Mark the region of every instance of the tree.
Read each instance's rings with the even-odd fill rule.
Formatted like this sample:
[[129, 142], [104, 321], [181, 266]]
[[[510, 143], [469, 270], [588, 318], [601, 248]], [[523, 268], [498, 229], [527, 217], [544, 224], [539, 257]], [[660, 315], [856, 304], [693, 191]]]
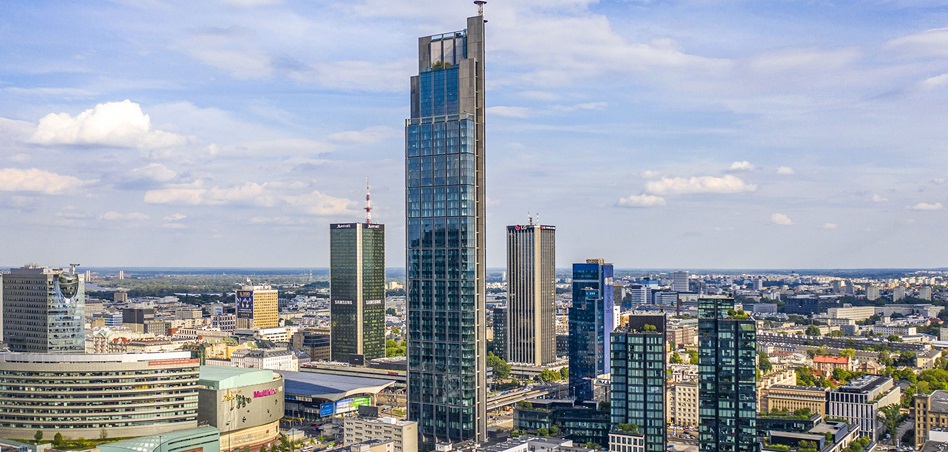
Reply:
[[682, 358], [677, 351], [675, 353], [674, 351], [670, 359], [670, 363], [673, 364], [683, 364], [684, 362]]
[[888, 336], [887, 339], [890, 342], [902, 342], [902, 338], [900, 336], [893, 334], [892, 334]]
[[806, 328], [805, 333], [808, 336], [819, 336], [821, 335], [820, 330], [817, 326], [813, 325], [811, 325]]
[[541, 437], [548, 437], [549, 435], [549, 430], [546, 428], [539, 428], [537, 431], [537, 435]]
[[890, 353], [887, 351], [880, 351], [878, 355], [877, 360], [881, 366], [891, 366], [893, 363]]
[[568, 379], [569, 377], [569, 371], [568, 367], [562, 367], [560, 370], [560, 374], [562, 379]]
[[35, 434], [34, 433], [34, 438], [36, 442], [40, 442], [43, 438], [44, 433], [43, 432], [42, 430], [37, 430]]
[[536, 378], [541, 382], [549, 382], [556, 381], [560, 379], [560, 373], [548, 369], [544, 369], [538, 374]]
[[845, 337], [845, 333], [844, 333], [840, 330], [834, 330], [832, 331], [831, 331], [824, 336], [828, 337], [839, 338]]
[[879, 417], [882, 419], [887, 431], [892, 434], [896, 434], [898, 425], [902, 422], [901, 408], [901, 404], [893, 404], [884, 407], [879, 410]]
[[765, 352], [762, 351], [758, 353], [759, 359], [759, 368], [761, 372], [765, 374], [770, 372], [773, 368], [772, 364], [769, 359], [769, 355]]
[[916, 353], [913, 351], [902, 351], [899, 355], [895, 362], [896, 365], [914, 367], [916, 363]]
[[559, 434], [560, 432], [559, 427], [556, 425], [552, 425], [549, 430], [550, 435], [555, 436]]
[[649, 324], [645, 324], [643, 328], [643, 331], [648, 332], [653, 332], [657, 331], [657, 327], [654, 325]]
[[844, 348], [846, 349], [842, 349], [839, 353], [839, 356], [847, 357], [851, 360], [855, 358], [855, 350], [852, 348]]
[[689, 364], [696, 365], [700, 364], [699, 363], [699, 356], [697, 351], [695, 350], [690, 350], [687, 352], [689, 356]]
[[494, 377], [498, 379], [505, 379], [509, 377], [511, 368], [509, 364], [493, 353], [488, 353], [486, 360], [486, 364], [493, 369]]
[[57, 432], [54, 437], [53, 444], [54, 447], [59, 448], [63, 446], [65, 442], [64, 439], [63, 435], [61, 433]]

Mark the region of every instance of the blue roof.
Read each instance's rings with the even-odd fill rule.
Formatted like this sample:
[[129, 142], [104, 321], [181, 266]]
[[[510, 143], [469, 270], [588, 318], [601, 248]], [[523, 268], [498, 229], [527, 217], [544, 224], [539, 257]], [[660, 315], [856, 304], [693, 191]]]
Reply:
[[362, 394], [375, 394], [396, 383], [392, 380], [346, 376], [307, 372], [275, 371], [284, 377], [284, 389], [286, 394], [336, 401], [350, 396]]

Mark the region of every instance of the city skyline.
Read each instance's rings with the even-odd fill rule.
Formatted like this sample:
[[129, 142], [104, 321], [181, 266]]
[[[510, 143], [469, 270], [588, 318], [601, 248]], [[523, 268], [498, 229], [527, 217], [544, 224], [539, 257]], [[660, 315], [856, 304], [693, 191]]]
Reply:
[[[858, 268], [941, 267], [948, 245], [938, 239], [946, 217], [946, 99], [948, 88], [946, 9], [939, 4], [785, 5], [569, 1], [488, 3], [489, 121], [487, 265], [504, 267], [504, 225], [523, 222], [529, 210], [559, 228], [558, 267], [599, 255], [622, 268]], [[454, 30], [453, 22], [476, 11], [470, 1], [399, 4], [377, 1], [298, 5], [246, 0], [209, 4], [162, 2], [85, 5], [7, 5], [1, 29], [7, 46], [0, 50], [0, 230], [22, 232], [23, 239], [7, 245], [6, 264], [85, 262], [90, 266], [241, 266], [251, 263], [236, 252], [247, 242], [259, 245], [254, 264], [269, 267], [328, 267], [328, 224], [359, 219], [361, 182], [366, 175], [374, 182], [377, 220], [390, 225], [387, 248], [404, 248], [403, 122], [416, 37], [432, 30]], [[608, 223], [636, 225], [607, 235], [587, 233]], [[80, 234], [73, 248], [40, 238]], [[387, 267], [404, 266], [400, 253], [389, 253]]]

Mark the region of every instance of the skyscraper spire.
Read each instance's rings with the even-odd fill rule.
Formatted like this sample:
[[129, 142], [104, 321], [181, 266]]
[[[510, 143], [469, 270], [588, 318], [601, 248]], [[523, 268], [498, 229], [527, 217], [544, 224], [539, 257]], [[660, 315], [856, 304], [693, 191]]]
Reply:
[[366, 201], [364, 209], [366, 213], [366, 223], [371, 223], [371, 210], [372, 210], [370, 198], [370, 188], [368, 178], [366, 178]]

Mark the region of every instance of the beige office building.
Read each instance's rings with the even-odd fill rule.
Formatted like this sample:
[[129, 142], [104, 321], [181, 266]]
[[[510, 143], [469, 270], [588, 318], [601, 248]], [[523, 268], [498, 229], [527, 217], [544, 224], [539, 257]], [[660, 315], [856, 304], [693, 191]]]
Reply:
[[389, 417], [374, 418], [357, 416], [344, 419], [344, 433], [345, 445], [351, 445], [375, 439], [390, 440], [394, 442], [394, 452], [414, 452], [418, 450], [418, 427], [416, 422], [401, 420]]
[[808, 409], [813, 413], [819, 413], [822, 417], [826, 415], [828, 388], [782, 385], [777, 385], [769, 388], [763, 396], [760, 410], [763, 412], [786, 410], [792, 412], [801, 409]]
[[235, 298], [237, 318], [237, 328], [255, 329], [279, 327], [278, 304], [278, 292], [269, 285], [245, 285], [236, 291]]
[[915, 415], [915, 444], [920, 445], [924, 443], [928, 437], [930, 431], [935, 428], [948, 429], [948, 391], [940, 390], [936, 390], [932, 394], [926, 395], [917, 395], [914, 397]]
[[698, 413], [698, 384], [697, 379], [693, 379], [669, 384], [666, 389], [667, 399], [666, 417], [669, 424], [684, 426], [697, 426], [699, 418]]

